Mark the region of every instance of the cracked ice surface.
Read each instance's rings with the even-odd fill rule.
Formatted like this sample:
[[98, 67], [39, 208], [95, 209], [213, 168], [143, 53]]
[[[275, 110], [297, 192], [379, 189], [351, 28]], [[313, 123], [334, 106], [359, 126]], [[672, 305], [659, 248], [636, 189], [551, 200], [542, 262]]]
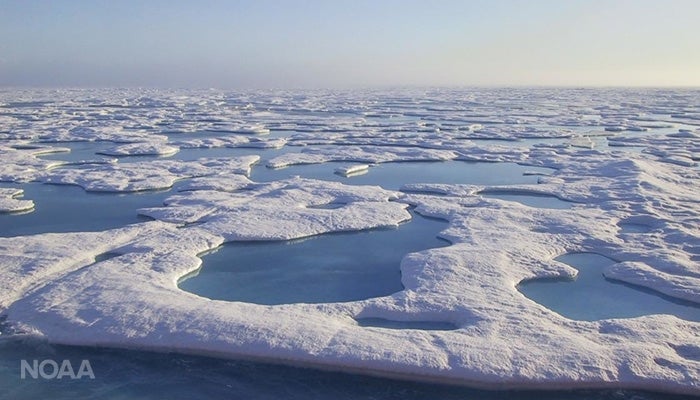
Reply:
[[[692, 91], [481, 90], [465, 91], [309, 93], [296, 97], [286, 93], [230, 94], [215, 92], [67, 92], [28, 118], [20, 108], [5, 107], [0, 132], [4, 141], [0, 174], [4, 180], [79, 184], [88, 190], [130, 191], [169, 187], [175, 179], [194, 178], [161, 206], [138, 211], [157, 220], [107, 231], [0, 238], [0, 309], [16, 324], [55, 343], [176, 351], [226, 357], [251, 357], [274, 361], [500, 388], [625, 387], [700, 394], [700, 324], [668, 315], [596, 321], [572, 321], [523, 296], [516, 287], [523, 279], [574, 277], [577, 270], [553, 259], [567, 252], [594, 252], [615, 260], [605, 275], [700, 304], [700, 197], [695, 140], [700, 93]], [[200, 254], [231, 240], [285, 240], [333, 232], [394, 226], [411, 217], [406, 206], [413, 205], [419, 213], [450, 221], [441, 235], [452, 245], [406, 255], [401, 264], [403, 291], [385, 297], [342, 303], [267, 306], [211, 300], [179, 290], [176, 281], [200, 267]], [[252, 141], [246, 127], [292, 132], [283, 144], [305, 146], [301, 154], [282, 154], [269, 163], [274, 166], [337, 160], [364, 162], [460, 159], [515, 162], [558, 169], [533, 185], [508, 185], [497, 189], [550, 195], [577, 203], [570, 209], [542, 209], [478, 195], [496, 187], [436, 184], [406, 185], [411, 193], [298, 178], [266, 183], [252, 182], [244, 176], [258, 156], [183, 162], [164, 160], [60, 168], [12, 145], [116, 134], [114, 142], [162, 143], [163, 132], [218, 131], [246, 138], [210, 142], [214, 148]], [[613, 137], [612, 142], [649, 148], [641, 154], [546, 143], [520, 148], [475, 144], [471, 139], [523, 140], [534, 137], [569, 138], [589, 131]], [[357, 324], [366, 319], [444, 324], [456, 330], [388, 329]], [[648, 233], [622, 233], [619, 225], [629, 222], [648, 225]], [[97, 263], [94, 258], [106, 252], [120, 255]], [[327, 209], [314, 206], [336, 202], [343, 207]], [[105, 108], [98, 115], [90, 105]], [[206, 141], [189, 145], [207, 147]]]

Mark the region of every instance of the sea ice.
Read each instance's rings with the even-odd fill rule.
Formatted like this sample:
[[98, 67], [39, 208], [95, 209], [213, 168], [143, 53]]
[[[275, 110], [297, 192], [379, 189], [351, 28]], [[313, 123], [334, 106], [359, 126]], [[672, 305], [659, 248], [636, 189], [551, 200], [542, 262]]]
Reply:
[[264, 139], [256, 137], [251, 137], [237, 136], [233, 136], [206, 138], [197, 138], [177, 140], [172, 143], [182, 148], [214, 148], [227, 147], [248, 148], [271, 149], [275, 149], [282, 148], [287, 143], [287, 139], [283, 138], [268, 139]]
[[0, 187], [0, 213], [10, 213], [30, 211], [34, 208], [34, 203], [32, 200], [24, 199], [18, 199], [23, 193], [23, 189], [11, 188], [4, 188]]
[[359, 174], [367, 171], [371, 167], [367, 164], [360, 164], [356, 165], [353, 165], [336, 168], [335, 172], [341, 175], [348, 176]]
[[149, 190], [167, 189], [173, 185], [176, 180], [188, 178], [234, 172], [245, 175], [249, 174], [251, 166], [259, 161], [259, 156], [244, 156], [239, 158], [223, 159], [203, 159], [186, 162], [170, 160], [160, 160], [123, 164], [109, 164], [90, 166], [78, 169], [71, 168], [57, 169], [44, 173], [40, 179], [46, 183], [78, 185], [89, 191], [122, 192], [131, 192]]
[[31, 148], [24, 148], [20, 149], [0, 145], [0, 158], [2, 161], [0, 164], [0, 181], [19, 182], [26, 182], [35, 180], [47, 171], [63, 164], [64, 162], [40, 159], [37, 155], [45, 153], [44, 149], [38, 150]]
[[[592, 252], [617, 260], [605, 275], [671, 296], [698, 301], [700, 212], [697, 190], [700, 170], [686, 166], [699, 160], [696, 136], [674, 129], [675, 135], [654, 134], [658, 126], [698, 124], [698, 92], [665, 90], [448, 89], [395, 91], [235, 93], [211, 91], [153, 91], [146, 97], [138, 90], [55, 91], [52, 106], [36, 105], [32, 116], [22, 107], [6, 107], [0, 121], [0, 179], [14, 182], [40, 181], [81, 185], [88, 190], [128, 191], [167, 188], [177, 179], [193, 178], [187, 190], [170, 197], [164, 206], [139, 211], [158, 220], [100, 232], [52, 233], [0, 239], [0, 308], [7, 321], [54, 343], [183, 352], [222, 357], [241, 357], [383, 375], [496, 388], [635, 388], [700, 395], [700, 323], [665, 315], [586, 321], [570, 320], [522, 295], [516, 285], [527, 279], [576, 277], [577, 270], [554, 259], [570, 252]], [[450, 221], [440, 235], [452, 245], [405, 255], [401, 263], [403, 291], [387, 296], [342, 303], [265, 305], [211, 300], [177, 289], [178, 280], [201, 266], [199, 255], [228, 241], [286, 240], [334, 232], [393, 226], [409, 218], [408, 205], [423, 215]], [[535, 208], [478, 196], [488, 185], [409, 185], [421, 193], [401, 193], [374, 186], [356, 186], [298, 178], [256, 184], [244, 177], [258, 156], [183, 162], [159, 160], [129, 164], [70, 166], [37, 158], [32, 150], [11, 147], [40, 141], [105, 140], [121, 143], [168, 142], [164, 132], [198, 132], [218, 127], [260, 126], [289, 134], [285, 145], [303, 146], [301, 153], [281, 155], [268, 162], [273, 167], [333, 161], [379, 163], [415, 160], [462, 160], [512, 162], [557, 169], [533, 185], [509, 185], [503, 189], [528, 190], [580, 203], [570, 209]], [[644, 147], [642, 154], [564, 146], [550, 140], [608, 128], [619, 132], [609, 143]], [[532, 146], [475, 145], [474, 138], [506, 140], [545, 138]], [[237, 146], [251, 141], [188, 138], [192, 147]], [[625, 221], [648, 223], [654, 229], [632, 235], [619, 229]], [[1, 92], [0, 101], [10, 104], [32, 94]], [[436, 323], [442, 330], [417, 329], [424, 323]], [[330, 203], [345, 203], [340, 208], [318, 208]], [[102, 260], [104, 252], [119, 256]]]
[[352, 161], [372, 163], [377, 163], [395, 161], [435, 161], [455, 159], [457, 156], [453, 151], [430, 149], [397, 147], [399, 148], [369, 146], [365, 147], [357, 146], [347, 146], [340, 148], [308, 148], [308, 150], [298, 153], [284, 154], [274, 158], [268, 162], [267, 166], [271, 168], [282, 168], [290, 165], [305, 164], [315, 164], [333, 161]]
[[236, 133], [253, 134], [261, 135], [264, 134], [269, 134], [271, 130], [261, 125], [249, 125], [251, 126], [246, 126], [239, 128], [235, 131]]
[[125, 156], [148, 155], [154, 155], [165, 156], [172, 155], [178, 152], [179, 148], [161, 143], [132, 143], [118, 146], [99, 151], [98, 154], [113, 156]]
[[574, 147], [578, 147], [591, 149], [595, 147], [595, 143], [589, 138], [591, 137], [583, 136], [578, 136], [571, 138], [567, 144]]
[[700, 306], [700, 273], [693, 276], [681, 276], [660, 271], [642, 262], [636, 261], [629, 261], [627, 262], [617, 263], [609, 267], [604, 273], [606, 277], [649, 288], [669, 296], [690, 301], [696, 303]]
[[[405, 204], [389, 201], [397, 198], [400, 194], [375, 187], [362, 187], [356, 189], [337, 183], [294, 178], [289, 180], [246, 185], [242, 191], [190, 190], [166, 199], [166, 207], [139, 210], [140, 214], [172, 223], [185, 224], [197, 223], [199, 228], [224, 237], [227, 241], [258, 240], [287, 240], [330, 232], [348, 231], [393, 226], [410, 219]], [[235, 187], [240, 184], [237, 179], [229, 184], [220, 177], [210, 178], [199, 178], [198, 187]], [[330, 210], [308, 207], [320, 203], [345, 203], [344, 207]], [[213, 182], [206, 186], [206, 181]]]

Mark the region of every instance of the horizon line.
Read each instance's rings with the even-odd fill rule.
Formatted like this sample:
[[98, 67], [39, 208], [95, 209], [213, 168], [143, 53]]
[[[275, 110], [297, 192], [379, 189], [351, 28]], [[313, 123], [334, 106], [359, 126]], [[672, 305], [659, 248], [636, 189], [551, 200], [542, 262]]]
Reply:
[[287, 87], [232, 87], [200, 86], [166, 86], [156, 85], [152, 86], [134, 85], [59, 85], [55, 86], [45, 85], [0, 85], [0, 90], [105, 90], [109, 89], [114, 90], [197, 90], [202, 91], [206, 90], [229, 91], [308, 91], [325, 90], [329, 91], [336, 90], [340, 91], [361, 90], [398, 90], [405, 89], [419, 90], [442, 89], [663, 89], [700, 90], [700, 85], [581, 85], [519, 84], [466, 84], [444, 85], [421, 85], [407, 84], [405, 85], [369, 85], [347, 86], [309, 86]]

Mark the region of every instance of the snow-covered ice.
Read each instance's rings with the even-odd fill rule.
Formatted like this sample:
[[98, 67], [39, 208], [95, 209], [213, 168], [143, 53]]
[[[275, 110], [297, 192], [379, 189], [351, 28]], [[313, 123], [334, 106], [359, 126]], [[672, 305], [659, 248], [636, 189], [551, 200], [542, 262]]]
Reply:
[[457, 154], [451, 151], [419, 148], [408, 148], [402, 147], [394, 148], [390, 147], [360, 146], [344, 146], [336, 148], [330, 147], [317, 148], [311, 147], [306, 151], [299, 153], [284, 154], [274, 158], [267, 163], [267, 166], [271, 168], [281, 168], [292, 165], [303, 164], [314, 164], [332, 161], [351, 161], [375, 163], [398, 161], [443, 161], [457, 158]]
[[169, 160], [162, 160], [124, 164], [111, 164], [95, 165], [77, 169], [73, 168], [56, 169], [42, 175], [39, 180], [47, 183], [60, 184], [71, 184], [78, 185], [89, 191], [122, 192], [131, 192], [164, 189], [170, 188], [176, 180], [180, 179], [233, 172], [237, 172], [245, 175], [249, 174], [251, 165], [259, 161], [259, 156], [245, 156], [240, 158], [224, 159], [202, 159], [195, 161], [184, 162]]
[[177, 147], [166, 145], [162, 143], [146, 143], [134, 143], [121, 145], [99, 151], [98, 154], [114, 156], [124, 156], [147, 155], [158, 155], [163, 156], [172, 155], [178, 152], [179, 148]]
[[341, 175], [348, 176], [355, 175], [367, 172], [370, 166], [367, 164], [355, 164], [357, 165], [352, 165], [340, 167], [335, 169], [335, 172]]
[[[577, 270], [554, 259], [571, 252], [592, 252], [615, 260], [605, 271], [605, 276], [700, 304], [700, 206], [697, 134], [700, 92], [663, 90], [448, 89], [412, 92], [312, 92], [293, 103], [293, 93], [222, 94], [215, 91], [156, 91], [145, 97], [129, 90], [52, 92], [56, 102], [50, 107], [38, 106], [33, 120], [11, 107], [4, 108], [0, 126], [0, 181], [75, 184], [92, 191], [136, 191], [168, 188], [177, 180], [190, 180], [162, 206], [137, 210], [156, 220], [100, 232], [51, 233], [0, 239], [0, 309], [9, 322], [52, 343], [181, 352], [229, 358], [248, 358], [315, 367], [494, 388], [635, 388], [700, 395], [700, 323], [668, 315], [586, 321], [571, 320], [522, 295], [516, 287], [521, 281], [546, 278], [575, 278]], [[388, 296], [340, 303], [263, 305], [212, 300], [180, 290], [177, 281], [201, 267], [200, 255], [230, 241], [287, 240], [329, 233], [395, 226], [411, 217], [408, 207], [423, 215], [449, 221], [441, 236], [452, 245], [405, 255], [401, 263], [402, 291]], [[274, 147], [301, 146], [302, 152], [281, 154], [266, 162], [271, 167], [330, 162], [371, 163], [460, 160], [516, 163], [556, 169], [553, 173], [536, 177], [539, 183], [500, 186], [426, 183], [406, 185], [399, 191], [298, 177], [261, 183], [246, 177], [261, 157], [207, 158], [186, 162], [160, 159], [121, 163], [71, 165], [39, 158], [30, 146], [67, 140], [108, 140], [140, 149], [144, 146], [189, 147], [237, 147], [251, 143]], [[570, 209], [540, 208], [480, 195], [495, 191], [552, 196], [573, 203]], [[140, 104], [136, 108], [91, 115], [96, 98], [107, 104]], [[508, 147], [495, 140], [522, 141], [537, 138], [537, 145]], [[603, 134], [611, 147], [589, 146], [586, 138]], [[624, 232], [624, 223], [648, 225], [648, 232]], [[32, 96], [30, 92], [0, 93], [0, 101]], [[237, 133], [269, 133], [271, 138], [259, 141]], [[215, 138], [195, 138], [204, 131], [233, 133]], [[2, 201], [15, 201], [16, 191], [2, 191]], [[625, 146], [643, 147], [641, 154], [617, 150]], [[173, 132], [187, 132], [188, 138], [178, 140]], [[271, 137], [287, 131], [285, 139]], [[343, 202], [343, 207], [322, 207]]]
[[[139, 213], [161, 220], [178, 224], [198, 223], [198, 228], [222, 236], [228, 241], [261, 240], [286, 240], [332, 232], [360, 230], [382, 227], [396, 226], [401, 222], [410, 219], [405, 204], [389, 201], [397, 198], [399, 194], [376, 187], [365, 186], [356, 188], [336, 183], [297, 178], [289, 180], [247, 185], [244, 191], [193, 190], [168, 198], [166, 208], [140, 209]], [[314, 204], [345, 203], [344, 207], [330, 210], [314, 208]], [[210, 180], [228, 185], [221, 177], [201, 178], [200, 183]], [[235, 188], [238, 182], [232, 182], [230, 187]]]
[[9, 213], [31, 211], [34, 207], [34, 202], [29, 199], [19, 199], [23, 194], [23, 190], [15, 188], [4, 188], [0, 187], [0, 213]]
[[18, 148], [0, 144], [0, 158], [2, 161], [0, 168], [0, 181], [13, 182], [26, 182], [36, 180], [44, 173], [49, 170], [65, 163], [51, 160], [45, 160], [38, 157], [39, 154], [44, 154], [47, 150], [43, 148], [39, 150], [32, 147], [21, 146]]

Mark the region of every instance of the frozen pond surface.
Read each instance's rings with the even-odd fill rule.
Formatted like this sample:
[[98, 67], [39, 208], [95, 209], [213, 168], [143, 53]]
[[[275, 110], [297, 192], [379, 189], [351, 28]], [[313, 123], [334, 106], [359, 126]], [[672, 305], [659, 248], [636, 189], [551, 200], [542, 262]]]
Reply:
[[670, 314], [686, 320], [700, 321], [700, 304], [675, 299], [644, 288], [606, 279], [603, 274], [605, 267], [614, 264], [613, 260], [595, 253], [569, 253], [556, 258], [556, 260], [570, 265], [579, 271], [574, 281], [552, 280], [537, 280], [522, 282], [518, 289], [529, 298], [569, 318], [588, 321], [613, 318], [630, 318], [654, 314]]
[[[700, 318], [697, 305], [700, 300], [699, 237], [700, 92], [695, 90], [609, 89], [425, 89], [386, 91], [239, 92], [166, 90], [0, 90], [0, 188], [0, 226], [0, 398], [233, 398], [658, 399], [681, 399], [667, 393], [700, 394]], [[19, 380], [19, 359], [91, 359], [97, 380]], [[515, 391], [490, 392], [255, 363], [149, 352], [145, 349], [261, 360], [469, 384]], [[596, 254], [568, 254], [553, 262], [552, 257], [575, 248], [610, 255], [621, 261], [602, 275], [612, 261]], [[556, 387], [615, 389], [544, 393], [519, 389], [551, 389]], [[370, 166], [360, 174], [345, 176], [335, 171], [362, 163]], [[77, 186], [44, 184], [40, 182], [71, 183], [97, 190], [140, 193], [92, 193]], [[577, 280], [544, 281], [549, 276], [571, 277], [578, 270]], [[625, 390], [631, 388], [666, 392], [661, 395]], [[69, 148], [71, 152], [44, 154], [52, 148]], [[437, 238], [438, 231], [453, 244]]]
[[395, 229], [381, 229], [361, 232], [328, 234], [299, 240], [278, 242], [230, 243], [203, 257], [203, 266], [196, 276], [189, 277], [179, 283], [179, 288], [212, 299], [247, 302], [259, 304], [318, 303], [343, 302], [390, 295], [403, 289], [399, 267], [402, 257], [409, 253], [447, 245], [446, 241], [437, 238], [438, 232], [446, 227], [446, 222], [422, 217], [414, 213], [411, 221], [404, 223]]

